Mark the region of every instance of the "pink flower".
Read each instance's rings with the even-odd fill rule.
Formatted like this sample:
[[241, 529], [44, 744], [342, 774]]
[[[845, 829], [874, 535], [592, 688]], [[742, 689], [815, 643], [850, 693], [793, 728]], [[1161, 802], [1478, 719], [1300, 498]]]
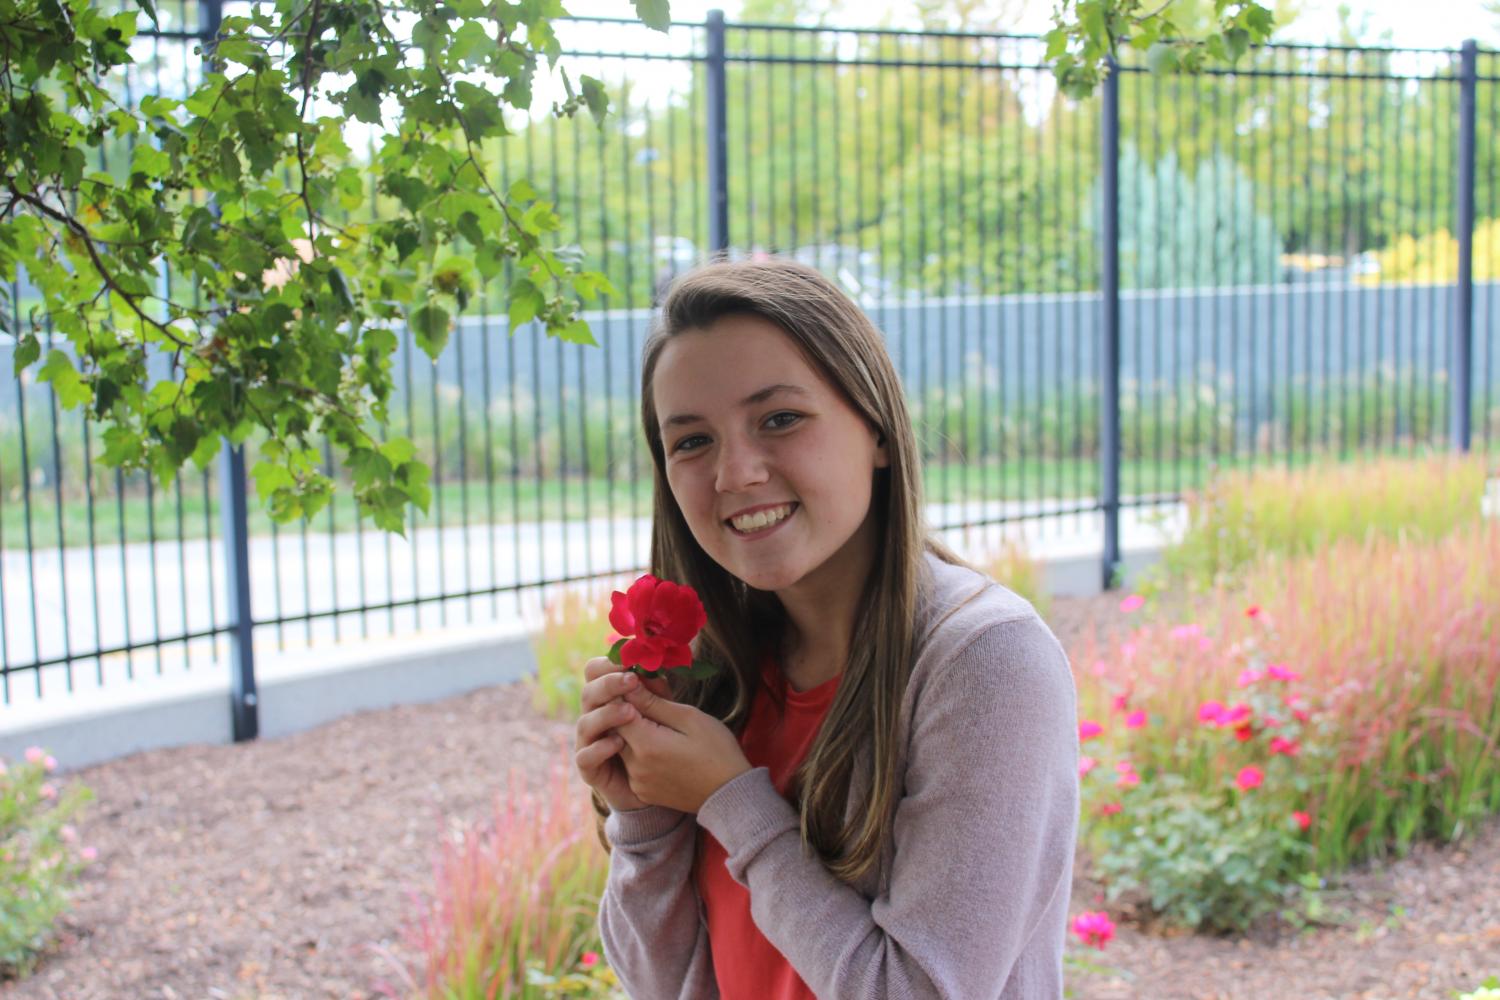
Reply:
[[1203, 634], [1202, 626], [1195, 623], [1174, 626], [1170, 631], [1170, 636], [1174, 639], [1182, 639], [1195, 637]]
[[80, 852], [82, 857], [85, 861], [92, 862], [97, 858], [97, 849], [93, 846], [84, 846]]
[[42, 797], [50, 800], [57, 798], [57, 792], [54, 786], [49, 783], [44, 783], [39, 790]]
[[48, 754], [43, 761], [45, 770], [49, 772], [53, 771], [57, 766], [57, 760], [52, 756]]
[[1253, 709], [1247, 703], [1239, 702], [1229, 709], [1220, 720], [1221, 724], [1230, 725], [1236, 725], [1250, 718], [1253, 714]]
[[1124, 661], [1128, 663], [1132, 660], [1137, 648], [1137, 644], [1132, 641], [1125, 641], [1121, 647], [1121, 654]]
[[1116, 814], [1122, 811], [1122, 805], [1117, 802], [1110, 802], [1102, 805], [1099, 810], [1100, 816], [1108, 816]]
[[1127, 716], [1125, 724], [1128, 729], [1137, 729], [1146, 726], [1147, 722], [1147, 713], [1143, 710], [1136, 710]]
[[1248, 766], [1239, 771], [1236, 778], [1236, 785], [1242, 791], [1247, 791], [1261, 786], [1264, 777], [1263, 773], [1258, 767]]
[[1117, 712], [1124, 711], [1127, 706], [1128, 695], [1123, 693], [1118, 695], [1112, 700], [1111, 707], [1111, 712]]
[[1308, 813], [1301, 811], [1294, 811], [1291, 816], [1297, 823], [1301, 830], [1305, 831], [1311, 826], [1311, 818]]
[[1269, 745], [1269, 749], [1272, 754], [1284, 753], [1289, 756], [1296, 756], [1300, 749], [1299, 744], [1294, 741], [1285, 739], [1279, 736], [1272, 738]]
[[1263, 725], [1268, 728], [1278, 728], [1281, 724], [1279, 719], [1273, 716], [1266, 716], [1263, 720]]
[[1094, 769], [1098, 763], [1097, 759], [1087, 756], [1081, 756], [1079, 762], [1079, 773], [1080, 777], [1084, 776]]
[[1144, 605], [1145, 599], [1142, 595], [1136, 594], [1131, 594], [1121, 601], [1119, 607], [1121, 612], [1128, 613], [1135, 611]]
[[596, 952], [588, 951], [583, 953], [579, 964], [586, 969], [593, 968], [599, 960], [599, 956]]
[[1301, 676], [1299, 673], [1292, 671], [1283, 664], [1269, 664], [1267, 668], [1267, 674], [1273, 679], [1288, 682], [1296, 680]]
[[1114, 936], [1115, 926], [1106, 913], [1101, 911], [1094, 912], [1086, 911], [1075, 918], [1072, 924], [1072, 931], [1084, 944], [1103, 950], [1107, 942]]
[[1198, 720], [1202, 723], [1213, 725], [1219, 724], [1227, 710], [1224, 704], [1216, 700], [1210, 700], [1202, 703], [1198, 711]]
[[1251, 605], [1245, 609], [1245, 615], [1253, 619], [1260, 617], [1262, 610], [1259, 605]]
[[1117, 786], [1123, 788], [1134, 787], [1140, 784], [1140, 776], [1133, 771], [1127, 770], [1120, 773], [1116, 782]]
[[1237, 683], [1238, 687], [1243, 688], [1250, 686], [1263, 678], [1265, 674], [1258, 670], [1253, 668], [1247, 668], [1238, 675]]
[[1079, 737], [1080, 741], [1085, 741], [1098, 735], [1103, 732], [1103, 727], [1098, 723], [1091, 720], [1085, 720], [1079, 723]]
[[74, 843], [77, 839], [76, 829], [70, 824], [63, 824], [59, 830], [60, 838], [67, 843]]
[[33, 746], [26, 749], [24, 756], [27, 762], [33, 764], [41, 762], [45, 757], [45, 751], [41, 748], [37, 746]]
[[1093, 676], [1098, 677], [1103, 677], [1108, 671], [1108, 666], [1105, 660], [1095, 660], [1091, 668]]

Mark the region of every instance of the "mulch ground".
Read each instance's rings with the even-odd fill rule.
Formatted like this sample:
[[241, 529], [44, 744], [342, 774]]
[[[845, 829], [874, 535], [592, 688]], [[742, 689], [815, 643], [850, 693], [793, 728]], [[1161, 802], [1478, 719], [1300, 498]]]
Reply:
[[[561, 746], [571, 746], [572, 725], [537, 716], [523, 682], [435, 702], [360, 713], [290, 737], [233, 745], [200, 745], [146, 752], [71, 773], [97, 794], [79, 826], [83, 842], [99, 849], [55, 945], [30, 979], [0, 985], [0, 997], [14, 1000], [372, 998], [378, 981], [392, 979], [390, 966], [369, 949], [374, 943], [408, 959], [400, 928], [412, 912], [411, 895], [430, 886], [432, 850], [444, 825], [484, 820], [513, 767], [538, 791]], [[1115, 938], [1104, 952], [1072, 947], [1103, 970], [1069, 979], [1078, 998], [1447, 998], [1500, 971], [1500, 821], [1497, 817], [1454, 846], [1418, 848], [1407, 858], [1348, 873], [1329, 899], [1339, 923], [1298, 932], [1266, 926], [1245, 937], [1166, 936], [1122, 917]], [[1117, 596], [1056, 600], [1048, 618], [1066, 646], [1110, 618]], [[1072, 912], [1096, 908], [1098, 888], [1080, 870]]]

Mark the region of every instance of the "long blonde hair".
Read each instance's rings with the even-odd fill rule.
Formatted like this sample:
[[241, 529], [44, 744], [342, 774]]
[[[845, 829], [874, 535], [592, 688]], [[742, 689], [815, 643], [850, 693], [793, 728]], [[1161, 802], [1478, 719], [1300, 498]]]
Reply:
[[[811, 845], [833, 875], [851, 885], [877, 866], [891, 836], [899, 791], [897, 721], [913, 662], [916, 616], [928, 550], [946, 562], [975, 568], [930, 534], [924, 520], [920, 456], [900, 380], [879, 331], [853, 301], [814, 268], [774, 258], [708, 264], [682, 275], [671, 287], [642, 351], [641, 418], [654, 466], [654, 502], [650, 573], [695, 588], [705, 607], [708, 622], [694, 641], [694, 655], [720, 664], [720, 672], [706, 680], [689, 680], [667, 673], [672, 698], [718, 718], [739, 735], [762, 683], [759, 668], [765, 656], [782, 656], [790, 620], [774, 593], [751, 589], [712, 560], [696, 541], [668, 485], [663, 444], [653, 397], [653, 377], [665, 344], [687, 331], [704, 331], [726, 314], [754, 314], [778, 325], [826, 381], [885, 438], [889, 466], [876, 469], [872, 498], [880, 544], [857, 614], [848, 662], [820, 730], [790, 785], [800, 817], [804, 849]], [[874, 751], [868, 786], [860, 790], [862, 807], [846, 827], [844, 818], [856, 757], [868, 745]], [[609, 808], [596, 791], [593, 796], [601, 844], [610, 849], [602, 827]]]

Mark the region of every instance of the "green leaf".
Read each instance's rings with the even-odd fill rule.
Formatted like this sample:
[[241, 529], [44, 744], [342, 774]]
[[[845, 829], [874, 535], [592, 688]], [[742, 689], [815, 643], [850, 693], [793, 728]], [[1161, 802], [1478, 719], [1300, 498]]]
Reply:
[[617, 665], [622, 665], [621, 652], [624, 646], [630, 639], [630, 637], [623, 637], [612, 645], [607, 655], [612, 662]]
[[38, 380], [50, 382], [60, 405], [65, 408], [72, 408], [88, 401], [92, 394], [88, 384], [83, 381], [70, 358], [63, 351], [54, 349], [49, 354], [46, 361], [38, 373]]
[[511, 287], [508, 313], [510, 323], [509, 331], [512, 336], [518, 327], [534, 319], [545, 303], [544, 296], [529, 279], [520, 278]]
[[471, 20], [464, 23], [452, 36], [447, 46], [447, 53], [451, 58], [465, 62], [471, 54], [477, 51], [484, 51], [494, 47], [495, 43], [486, 31], [482, 23], [476, 20]]
[[37, 360], [40, 355], [40, 342], [34, 333], [28, 333], [21, 336], [14, 352], [14, 372], [18, 377], [22, 370]]
[[433, 360], [437, 359], [446, 343], [449, 336], [450, 314], [440, 306], [428, 302], [412, 312], [409, 318], [409, 325], [419, 345]]
[[583, 98], [596, 124], [602, 127], [609, 105], [609, 99], [603, 84], [597, 79], [585, 75], [580, 78], [583, 91]]
[[566, 342], [594, 346], [599, 346], [592, 334], [587, 324], [583, 319], [579, 318], [563, 326], [556, 334], [560, 339]]
[[669, 3], [665, 0], [632, 0], [638, 16], [647, 26], [664, 33], [668, 31], [670, 20]]

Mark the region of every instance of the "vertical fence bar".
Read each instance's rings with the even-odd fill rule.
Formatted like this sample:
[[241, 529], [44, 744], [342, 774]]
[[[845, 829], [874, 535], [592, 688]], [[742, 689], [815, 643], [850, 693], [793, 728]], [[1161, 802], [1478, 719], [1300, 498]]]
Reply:
[[[254, 669], [253, 629], [248, 548], [247, 485], [243, 445], [236, 445], [226, 439], [222, 442], [220, 467], [221, 511], [225, 550], [225, 576], [228, 608], [232, 624], [229, 629], [230, 679], [230, 701], [232, 738], [237, 743], [258, 737], [258, 699]], [[214, 46], [222, 15], [222, 0], [204, 0], [201, 30], [202, 45], [208, 73], [215, 70]]]
[[239, 742], [256, 738], [258, 734], [258, 702], [254, 669], [253, 630], [249, 568], [245, 461], [243, 446], [224, 444], [220, 471], [222, 492], [221, 502], [225, 543], [225, 574], [232, 625], [230, 629], [230, 696], [233, 740]]
[[1471, 443], [1473, 320], [1472, 248], [1475, 220], [1475, 132], [1477, 69], [1477, 41], [1470, 39], [1463, 43], [1461, 56], [1457, 185], [1457, 216], [1458, 266], [1453, 334], [1450, 400], [1450, 432], [1452, 448], [1461, 452], [1469, 452]]
[[709, 242], [712, 253], [723, 254], [729, 249], [727, 147], [727, 108], [725, 30], [724, 12], [718, 9], [709, 11], [707, 21], [706, 78], [706, 125], [708, 146], [707, 157], [709, 208]]
[[1102, 217], [1100, 226], [1102, 267], [1101, 284], [1101, 387], [1100, 420], [1101, 484], [1100, 506], [1104, 521], [1104, 543], [1102, 557], [1102, 585], [1105, 590], [1113, 589], [1120, 560], [1119, 520], [1120, 502], [1120, 420], [1119, 403], [1120, 379], [1119, 196], [1119, 66], [1112, 57], [1107, 60], [1102, 99], [1103, 118], [1101, 123]]

